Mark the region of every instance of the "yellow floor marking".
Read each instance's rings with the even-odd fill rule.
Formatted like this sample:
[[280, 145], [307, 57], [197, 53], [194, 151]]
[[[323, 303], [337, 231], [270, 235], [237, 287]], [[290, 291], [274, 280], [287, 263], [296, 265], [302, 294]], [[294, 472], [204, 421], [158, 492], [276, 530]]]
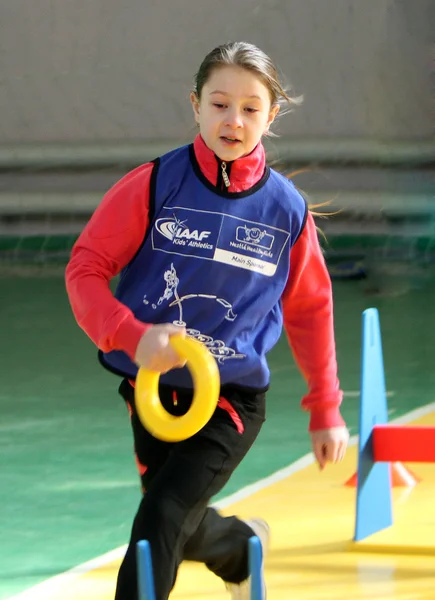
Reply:
[[[391, 529], [370, 539], [370, 544], [410, 546], [409, 554], [384, 554], [348, 551], [353, 534], [355, 509], [355, 489], [342, 485], [356, 471], [356, 448], [352, 446], [342, 464], [328, 467], [322, 474], [314, 464], [226, 508], [223, 513], [249, 517], [258, 515], [268, 520], [272, 530], [271, 549], [266, 561], [266, 578], [268, 586], [268, 600], [359, 600], [366, 599], [435, 600], [435, 557], [412, 555], [413, 547], [435, 545], [435, 464], [408, 465], [423, 479], [414, 489], [394, 489], [395, 523]], [[117, 560], [74, 579], [50, 590], [46, 588], [25, 596], [26, 600], [112, 600], [119, 560]], [[171, 600], [229, 600], [221, 581], [199, 564], [183, 563]], [[435, 411], [413, 423], [435, 425]]]

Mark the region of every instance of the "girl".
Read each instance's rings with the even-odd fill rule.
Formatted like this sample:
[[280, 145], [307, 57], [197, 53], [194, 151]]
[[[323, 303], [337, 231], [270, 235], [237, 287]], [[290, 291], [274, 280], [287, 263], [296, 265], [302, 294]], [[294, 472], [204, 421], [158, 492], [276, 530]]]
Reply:
[[[319, 468], [342, 459], [349, 437], [339, 409], [342, 397], [337, 377], [331, 285], [317, 237], [314, 221], [302, 197], [289, 180], [266, 166], [261, 137], [268, 133], [282, 101], [293, 102], [281, 85], [274, 64], [261, 50], [247, 43], [229, 43], [212, 50], [204, 59], [196, 76], [191, 101], [199, 133], [192, 144], [177, 149], [128, 173], [107, 193], [74, 246], [66, 272], [67, 291], [77, 322], [100, 349], [100, 360], [107, 369], [123, 377], [119, 390], [126, 402], [131, 416], [137, 462], [144, 491], [132, 528], [129, 546], [118, 575], [116, 600], [137, 600], [136, 543], [147, 538], [151, 546], [157, 600], [168, 600], [181, 560], [201, 561], [227, 584], [233, 599], [249, 600], [247, 541], [253, 535], [259, 536], [266, 551], [269, 534], [266, 522], [259, 520], [244, 522], [234, 517], [224, 518], [207, 503], [225, 485], [254, 442], [265, 419], [265, 394], [270, 383], [266, 355], [276, 343], [284, 326], [297, 363], [308, 384], [308, 393], [302, 400], [302, 408], [310, 413], [309, 431]], [[135, 407], [134, 382], [139, 366], [162, 372], [159, 395], [168, 412], [180, 416], [188, 410], [192, 399], [192, 382], [188, 371], [167, 343], [171, 335], [191, 335], [205, 343], [217, 360], [221, 379], [220, 402], [210, 422], [194, 437], [172, 445], [153, 438], [140, 423]], [[121, 272], [115, 295], [110, 292], [109, 281]]]

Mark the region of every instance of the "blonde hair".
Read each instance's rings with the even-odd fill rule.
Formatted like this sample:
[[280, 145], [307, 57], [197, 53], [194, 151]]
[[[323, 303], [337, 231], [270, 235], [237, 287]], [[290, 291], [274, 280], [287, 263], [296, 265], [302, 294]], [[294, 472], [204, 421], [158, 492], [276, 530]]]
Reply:
[[[324, 207], [329, 206], [334, 202], [334, 198], [323, 202], [314, 204], [310, 202], [308, 195], [303, 189], [295, 185], [296, 188], [305, 200], [307, 204], [308, 210], [313, 216], [322, 219], [326, 219], [342, 212], [342, 210], [329, 211], [325, 212], [317, 210]], [[302, 168], [295, 171], [289, 172], [285, 172], [281, 171], [287, 178], [293, 180], [293, 178], [302, 173], [310, 172], [313, 169], [307, 168]], [[316, 228], [319, 234], [321, 235], [325, 242], [328, 242], [327, 238], [324, 232], [320, 227], [316, 225]]]

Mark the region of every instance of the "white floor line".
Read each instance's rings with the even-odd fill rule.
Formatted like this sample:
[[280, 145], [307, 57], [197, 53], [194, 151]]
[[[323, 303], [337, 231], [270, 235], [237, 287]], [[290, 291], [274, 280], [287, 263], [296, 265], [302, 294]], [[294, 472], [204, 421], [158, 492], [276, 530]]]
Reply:
[[[127, 546], [124, 545], [87, 562], [81, 564], [67, 571], [42, 582], [18, 594], [8, 598], [7, 600], [38, 600], [54, 590], [59, 589], [60, 585], [65, 586], [78, 577], [92, 570], [96, 569], [116, 560], [120, 560], [124, 555]], [[266, 477], [213, 504], [217, 508], [225, 508], [236, 502], [243, 500], [268, 487], [282, 480], [314, 463], [314, 455], [309, 453], [288, 466]], [[390, 424], [405, 424], [411, 422], [435, 411], [435, 402], [413, 410], [401, 417], [390, 420]], [[349, 446], [356, 445], [359, 437], [355, 435], [350, 438]]]
[[[347, 390], [349, 391], [344, 390], [343, 393], [344, 397], [354, 397], [359, 398], [360, 396], [360, 390]], [[392, 397], [396, 395], [396, 391], [386, 391], [386, 396], [388, 397]]]

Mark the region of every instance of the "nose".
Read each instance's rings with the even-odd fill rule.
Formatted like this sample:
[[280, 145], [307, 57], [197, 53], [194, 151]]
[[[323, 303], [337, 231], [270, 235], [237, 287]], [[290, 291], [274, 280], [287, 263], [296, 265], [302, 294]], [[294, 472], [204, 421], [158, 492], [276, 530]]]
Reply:
[[226, 117], [225, 124], [229, 127], [233, 129], [235, 129], [239, 128], [243, 126], [243, 121], [241, 117], [241, 115], [239, 111], [235, 109], [228, 111]]

